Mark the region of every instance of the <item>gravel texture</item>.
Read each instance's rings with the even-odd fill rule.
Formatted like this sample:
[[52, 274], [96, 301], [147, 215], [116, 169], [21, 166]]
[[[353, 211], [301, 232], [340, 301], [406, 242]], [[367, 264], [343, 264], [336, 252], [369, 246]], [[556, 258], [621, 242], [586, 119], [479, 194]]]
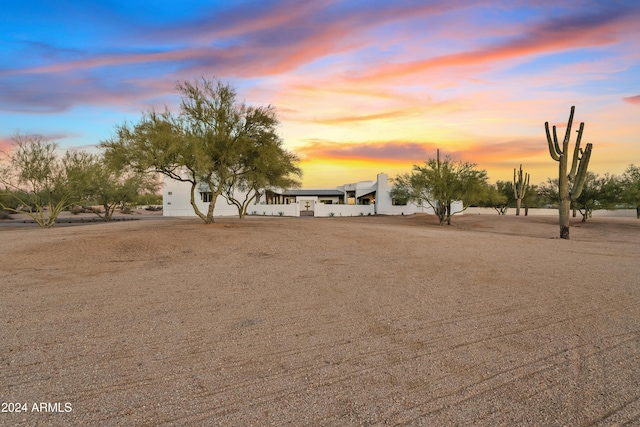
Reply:
[[63, 226], [47, 230], [16, 224], [0, 227], [0, 391], [2, 402], [1, 426], [281, 426], [422, 425], [429, 426], [601, 426], [640, 425], [640, 220], [604, 218], [572, 223], [570, 242], [556, 238], [559, 232], [556, 217], [455, 216], [452, 226], [438, 226], [431, 215], [398, 217], [221, 219], [209, 227], [196, 219], [173, 218]]

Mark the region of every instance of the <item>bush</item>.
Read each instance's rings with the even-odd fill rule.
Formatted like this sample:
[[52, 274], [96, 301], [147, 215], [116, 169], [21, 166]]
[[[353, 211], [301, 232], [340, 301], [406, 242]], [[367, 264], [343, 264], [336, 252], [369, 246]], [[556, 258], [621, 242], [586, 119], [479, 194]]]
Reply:
[[81, 213], [85, 213], [88, 211], [82, 206], [80, 206], [76, 205], [71, 208], [70, 211], [73, 215], [77, 215]]
[[10, 219], [12, 218], [9, 212], [2, 210], [0, 210], [0, 220], [5, 220]]

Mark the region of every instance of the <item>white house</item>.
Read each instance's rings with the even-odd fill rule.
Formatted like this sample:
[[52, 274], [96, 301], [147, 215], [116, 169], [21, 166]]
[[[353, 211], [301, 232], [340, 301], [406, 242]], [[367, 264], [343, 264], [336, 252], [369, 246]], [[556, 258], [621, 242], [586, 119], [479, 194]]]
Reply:
[[[411, 203], [403, 205], [397, 203], [390, 195], [391, 187], [388, 176], [380, 172], [375, 180], [347, 184], [331, 189], [262, 190], [246, 210], [249, 215], [299, 216], [358, 216], [379, 214], [388, 215], [405, 215], [419, 212], [434, 213], [432, 208], [426, 203]], [[190, 184], [165, 178], [163, 188], [163, 216], [195, 216], [190, 200]], [[238, 216], [237, 208], [227, 202], [221, 195], [216, 202], [214, 216]], [[197, 191], [196, 202], [201, 211], [206, 212], [210, 198], [210, 194], [205, 186]], [[455, 202], [452, 207], [454, 212], [462, 212], [462, 202]]]

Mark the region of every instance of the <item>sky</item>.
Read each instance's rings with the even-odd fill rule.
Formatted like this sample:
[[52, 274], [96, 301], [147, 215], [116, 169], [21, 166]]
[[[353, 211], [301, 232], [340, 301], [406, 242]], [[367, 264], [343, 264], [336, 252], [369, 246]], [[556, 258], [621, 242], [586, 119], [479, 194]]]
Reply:
[[116, 125], [140, 120], [141, 114], [152, 109], [178, 111], [177, 82], [217, 78], [236, 87], [240, 98], [250, 105], [274, 105], [281, 123], [278, 130], [286, 148], [299, 156], [304, 175], [303, 187], [333, 187], [347, 183], [374, 179], [378, 173], [385, 172], [392, 178], [436, 156], [436, 150], [457, 160], [473, 162], [488, 172], [490, 181], [511, 180], [520, 163], [535, 184], [557, 176], [558, 165], [549, 155], [544, 126], [547, 121], [563, 136], [571, 106], [576, 106], [574, 129], [584, 121], [583, 143], [592, 143], [591, 172], [621, 174], [631, 162], [640, 165], [640, 0], [448, 0], [444, 1], [374, 0], [238, 0], [234, 1], [196, 0], [103, 0], [99, 2], [24, 0], [3, 3], [0, 19], [0, 149], [10, 148], [12, 134], [37, 134], [59, 143], [61, 149], [95, 150], [98, 143], [113, 136]]

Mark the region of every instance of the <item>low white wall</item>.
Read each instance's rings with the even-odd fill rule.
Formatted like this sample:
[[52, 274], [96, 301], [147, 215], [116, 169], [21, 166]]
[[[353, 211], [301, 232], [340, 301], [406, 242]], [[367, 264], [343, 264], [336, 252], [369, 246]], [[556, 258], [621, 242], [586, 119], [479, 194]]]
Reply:
[[[597, 210], [593, 211], [593, 217], [636, 217], [636, 209], [619, 209], [617, 210]], [[529, 208], [528, 213], [529, 216], [558, 216], [558, 209], [538, 208]], [[495, 209], [491, 208], [469, 207], [465, 212], [466, 214], [471, 215], [479, 214], [486, 215], [498, 215], [498, 213]], [[516, 209], [515, 208], [509, 208], [506, 213], [506, 215], [514, 215], [515, 217]], [[581, 218], [580, 212], [576, 211], [576, 218]], [[524, 216], [524, 208], [521, 208], [520, 216]]]
[[375, 213], [375, 209], [374, 205], [355, 205], [333, 204], [327, 204], [317, 203], [315, 206], [314, 216], [319, 217], [328, 217], [332, 214], [337, 217], [344, 216], [351, 216], [372, 215]]
[[[635, 209], [618, 209], [616, 210], [597, 210], [593, 211], [593, 217], [628, 217], [635, 218], [637, 217], [637, 213]], [[577, 216], [580, 216], [579, 212]]]
[[299, 216], [299, 203], [292, 203], [288, 204], [250, 204], [247, 210], [247, 215], [259, 215], [276, 216], [283, 216], [294, 217]]

